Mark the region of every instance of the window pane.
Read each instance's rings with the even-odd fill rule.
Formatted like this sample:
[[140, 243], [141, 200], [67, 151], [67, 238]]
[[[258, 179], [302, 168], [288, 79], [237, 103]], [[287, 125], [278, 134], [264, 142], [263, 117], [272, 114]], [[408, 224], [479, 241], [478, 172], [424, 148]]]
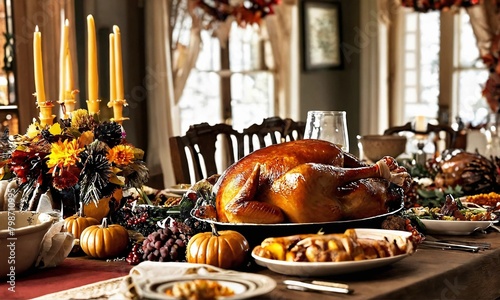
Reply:
[[406, 89], [405, 87], [405, 104], [412, 103], [418, 102], [417, 101], [417, 92], [416, 88], [411, 87], [407, 87]]
[[416, 48], [416, 34], [408, 33], [406, 36], [405, 41], [406, 39], [405, 48], [407, 50], [415, 50]]
[[420, 100], [426, 103], [438, 103], [439, 87], [439, 69], [438, 65], [421, 65], [421, 91]]
[[458, 74], [459, 81], [458, 86], [458, 107], [459, 115], [465, 123], [471, 122], [478, 125], [487, 114], [484, 113], [484, 109], [489, 110], [486, 101], [482, 96], [482, 86], [486, 82], [488, 75], [488, 70], [468, 70], [466, 71], [460, 71]]
[[199, 70], [212, 71], [216, 70], [220, 70], [220, 44], [218, 39], [211, 37], [207, 32], [203, 31], [201, 33], [202, 42], [202, 46], [199, 53], [198, 59], [195, 67]]
[[413, 86], [417, 85], [417, 75], [416, 71], [413, 70], [409, 70], [405, 72], [405, 85], [409, 86]]
[[[426, 42], [437, 43], [439, 44], [440, 30], [440, 12], [436, 11], [431, 12], [418, 14], [419, 19], [420, 35], [422, 39], [422, 43], [425, 44]], [[425, 36], [425, 39], [422, 37]]]
[[235, 74], [231, 76], [232, 98], [233, 126], [238, 129], [241, 129], [272, 115], [274, 110], [272, 101], [274, 93], [273, 86], [273, 77], [271, 72], [259, 72], [251, 75]]
[[406, 14], [406, 31], [409, 32], [415, 32], [417, 29], [417, 21], [418, 13], [414, 12], [410, 12]]
[[435, 118], [437, 113], [439, 90], [439, 62], [440, 40], [440, 14], [437, 12], [430, 12], [426, 13], [417, 13], [414, 15], [407, 15], [416, 25], [415, 32], [405, 32], [406, 40], [405, 49], [412, 49], [405, 53], [405, 112], [405, 120], [410, 121], [417, 115], [424, 115], [430, 118]]
[[220, 101], [220, 78], [217, 74], [213, 73], [200, 72], [196, 70], [192, 70], [188, 80], [179, 104], [181, 112], [181, 133], [187, 132], [189, 125], [203, 122], [207, 122], [212, 124], [219, 123], [221, 119], [220, 110], [221, 112]]
[[436, 112], [438, 111], [438, 107], [437, 103], [435, 104], [424, 104], [410, 103], [406, 103], [405, 105], [405, 109], [407, 112], [407, 121], [409, 121], [414, 120], [416, 116], [424, 116], [428, 118], [429, 119], [435, 118], [436, 116]]
[[230, 44], [229, 42], [230, 52], [231, 70], [235, 71], [254, 70], [260, 68], [260, 64], [263, 59], [262, 57], [263, 53], [263, 47], [261, 47], [261, 39], [258, 31], [251, 26], [247, 26], [246, 28], [242, 28], [235, 23], [234, 22], [230, 32]]
[[413, 52], [406, 52], [405, 55], [405, 64], [406, 68], [411, 69], [417, 68], [416, 67], [416, 54]]

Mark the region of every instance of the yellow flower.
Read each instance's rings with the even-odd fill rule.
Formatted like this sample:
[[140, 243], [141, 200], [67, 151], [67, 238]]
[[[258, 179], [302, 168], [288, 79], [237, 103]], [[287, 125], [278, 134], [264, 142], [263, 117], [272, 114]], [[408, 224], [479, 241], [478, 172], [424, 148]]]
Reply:
[[88, 124], [90, 124], [90, 117], [86, 109], [78, 109], [72, 112], [71, 127], [76, 128], [84, 127]]
[[59, 141], [51, 144], [51, 154], [49, 154], [48, 159], [47, 166], [50, 168], [57, 167], [62, 168], [66, 168], [75, 165], [77, 161], [79, 161], [78, 155], [85, 149], [79, 148], [78, 144], [76, 139], [71, 141], [67, 140], [63, 142]]
[[119, 165], [126, 165], [130, 164], [133, 160], [134, 158], [134, 154], [133, 147], [132, 147], [128, 145], [118, 145], [110, 149], [110, 150], [107, 155], [107, 159], [112, 163]]
[[30, 137], [28, 138], [33, 138], [37, 136], [40, 132], [39, 128], [38, 128], [37, 124], [33, 123], [29, 125], [27, 131], [26, 136]]
[[62, 133], [62, 129], [59, 123], [54, 123], [56, 124], [51, 125], [49, 129], [49, 132], [53, 135], [60, 135]]

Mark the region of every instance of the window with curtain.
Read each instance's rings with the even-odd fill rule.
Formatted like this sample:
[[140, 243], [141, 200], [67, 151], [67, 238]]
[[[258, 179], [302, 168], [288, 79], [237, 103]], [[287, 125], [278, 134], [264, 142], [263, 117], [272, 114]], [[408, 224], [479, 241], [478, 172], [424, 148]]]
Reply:
[[[269, 47], [269, 41], [266, 35], [264, 27], [250, 26], [242, 27], [233, 22], [230, 28], [227, 44], [219, 38], [212, 35], [210, 31], [201, 31], [202, 46], [195, 67], [191, 71], [179, 102], [181, 133], [185, 132], [191, 124], [206, 122], [212, 124], [224, 122], [230, 122], [236, 129], [241, 129], [259, 121], [274, 114], [274, 74], [272, 70], [272, 57]], [[181, 38], [190, 34], [187, 27], [178, 32]]]
[[[404, 103], [404, 116], [405, 122], [413, 120], [417, 115], [423, 115], [430, 119], [438, 119], [439, 103], [439, 98], [445, 88], [449, 88], [452, 95], [447, 117], [450, 123], [454, 122], [456, 117], [460, 117], [464, 123], [474, 125], [484, 120], [488, 113], [486, 100], [482, 96], [482, 89], [488, 77], [488, 70], [481, 60], [476, 41], [468, 15], [463, 7], [452, 17], [443, 17], [443, 13], [439, 11], [432, 11], [424, 13], [405, 9], [401, 42], [403, 43], [404, 55], [403, 65], [402, 95]], [[451, 80], [444, 80], [439, 76], [441, 67], [451, 72], [443, 72], [452, 76]], [[443, 56], [450, 57], [451, 66], [441, 59]], [[451, 87], [447, 86], [451, 83]]]

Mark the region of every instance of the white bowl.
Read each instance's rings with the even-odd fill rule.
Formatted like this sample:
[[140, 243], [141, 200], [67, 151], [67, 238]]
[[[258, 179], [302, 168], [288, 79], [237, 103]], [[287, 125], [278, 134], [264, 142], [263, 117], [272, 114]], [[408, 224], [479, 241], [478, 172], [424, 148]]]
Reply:
[[0, 211], [0, 277], [14, 278], [34, 265], [40, 251], [40, 246], [44, 236], [53, 223], [53, 218], [47, 214], [41, 214], [30, 211]]
[[363, 153], [367, 158], [373, 162], [377, 161], [385, 156], [390, 156], [396, 158], [404, 152], [406, 148], [407, 139], [405, 136], [393, 135], [369, 135], [361, 136], [357, 135], [358, 141], [361, 145]]
[[425, 232], [431, 234], [456, 235], [468, 235], [472, 234], [475, 230], [484, 230], [496, 223], [499, 221], [475, 221], [463, 220], [465, 221], [457, 220], [443, 220], [425, 219], [421, 218], [420, 221], [424, 224], [425, 228]]

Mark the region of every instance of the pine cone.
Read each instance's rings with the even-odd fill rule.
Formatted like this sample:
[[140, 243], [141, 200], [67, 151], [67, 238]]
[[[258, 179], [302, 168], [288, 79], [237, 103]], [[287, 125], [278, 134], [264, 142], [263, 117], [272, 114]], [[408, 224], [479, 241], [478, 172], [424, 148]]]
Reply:
[[115, 122], [105, 122], [100, 124], [95, 128], [94, 132], [95, 138], [106, 143], [111, 149], [115, 146], [120, 144], [122, 140], [122, 130], [121, 125]]

